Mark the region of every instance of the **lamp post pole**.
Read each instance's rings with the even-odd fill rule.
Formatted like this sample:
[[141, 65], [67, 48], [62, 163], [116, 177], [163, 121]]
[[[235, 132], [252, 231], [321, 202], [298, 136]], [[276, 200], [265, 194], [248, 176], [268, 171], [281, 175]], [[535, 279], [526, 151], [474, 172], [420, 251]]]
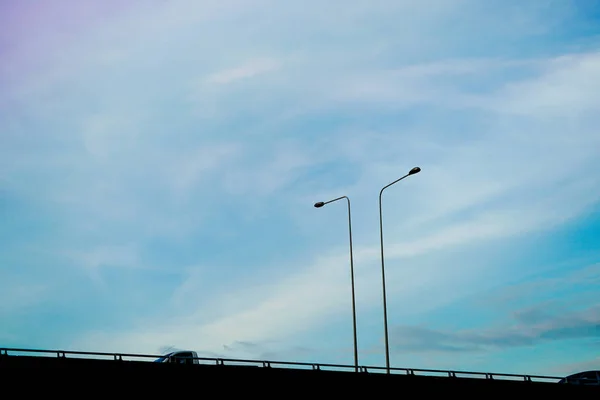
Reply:
[[352, 302], [353, 328], [354, 357], [355, 370], [357, 373], [359, 369], [358, 364], [358, 354], [357, 331], [356, 311], [355, 290], [355, 284], [353, 260], [352, 228], [351, 217], [351, 210], [350, 201], [347, 196], [341, 196], [341, 197], [325, 202], [316, 202], [313, 207], [320, 208], [327, 204], [343, 199], [347, 199], [348, 219], [349, 241], [350, 263], [351, 286]]
[[381, 269], [382, 281], [383, 310], [384, 324], [384, 338], [386, 362], [386, 372], [390, 374], [390, 359], [388, 329], [387, 307], [386, 288], [384, 257], [383, 234], [382, 202], [382, 195], [384, 190], [407, 177], [415, 174], [421, 171], [420, 167], [415, 167], [409, 171], [409, 173], [383, 187], [380, 191], [379, 196], [379, 212], [380, 234]]

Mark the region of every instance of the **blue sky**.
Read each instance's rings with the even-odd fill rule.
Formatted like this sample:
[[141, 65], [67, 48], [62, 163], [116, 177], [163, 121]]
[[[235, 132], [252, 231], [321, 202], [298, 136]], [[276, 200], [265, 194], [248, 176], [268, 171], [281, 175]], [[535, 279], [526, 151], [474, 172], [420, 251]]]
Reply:
[[346, 208], [341, 201], [316, 210], [312, 203], [346, 195], [352, 199], [360, 364], [384, 365], [377, 195], [382, 187], [418, 165], [423, 171], [384, 192], [383, 205], [392, 366], [560, 375], [600, 366], [600, 137], [600, 5], [599, 1], [476, 0], [368, 1], [159, 0], [122, 2], [108, 1], [3, 2], [0, 8], [0, 311], [0, 345], [14, 347], [157, 353], [168, 347], [193, 349], [207, 355], [299, 361], [353, 363]]

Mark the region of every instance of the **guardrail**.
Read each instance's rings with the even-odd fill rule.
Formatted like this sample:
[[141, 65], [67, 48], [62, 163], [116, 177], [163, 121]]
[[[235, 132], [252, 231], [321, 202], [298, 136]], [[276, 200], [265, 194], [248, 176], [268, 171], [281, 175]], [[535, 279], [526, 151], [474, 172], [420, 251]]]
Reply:
[[[354, 365], [280, 361], [231, 359], [221, 358], [197, 357], [193, 360], [197, 360], [201, 364], [208, 365], [257, 366], [267, 368], [275, 367], [284, 368], [341, 371], [360, 373], [387, 373], [387, 368], [378, 366], [359, 366], [357, 371]], [[456, 378], [478, 378], [491, 380], [495, 379], [547, 382], [551, 381], [556, 382], [564, 378], [552, 376], [498, 373], [467, 371], [391, 367], [389, 373], [394, 374], [399, 374]], [[155, 360], [166, 355], [95, 352], [29, 349], [7, 348], [0, 348], [0, 356], [37, 355], [41, 354], [54, 355], [59, 358], [65, 358], [70, 355], [80, 358], [121, 361], [141, 361]], [[192, 358], [186, 357], [187, 361]]]

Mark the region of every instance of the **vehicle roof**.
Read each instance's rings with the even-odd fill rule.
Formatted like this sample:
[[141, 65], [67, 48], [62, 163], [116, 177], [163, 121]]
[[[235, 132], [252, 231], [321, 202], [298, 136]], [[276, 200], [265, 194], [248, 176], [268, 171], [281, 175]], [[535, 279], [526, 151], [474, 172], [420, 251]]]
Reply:
[[162, 362], [168, 358], [176, 355], [182, 353], [191, 353], [196, 356], [197, 356], [195, 352], [190, 350], [177, 350], [179, 351], [174, 351], [161, 356], [154, 361], [155, 362]]
[[571, 374], [571, 375], [566, 376], [569, 377], [585, 374], [590, 373], [596, 372], [594, 373], [600, 374], [600, 370], [586, 370], [588, 371], [583, 371]]
[[173, 351], [162, 356], [164, 357], [171, 356], [175, 354], [182, 353], [186, 353], [191, 352], [189, 353], [194, 353], [193, 351], [189, 350], [179, 350], [177, 351]]

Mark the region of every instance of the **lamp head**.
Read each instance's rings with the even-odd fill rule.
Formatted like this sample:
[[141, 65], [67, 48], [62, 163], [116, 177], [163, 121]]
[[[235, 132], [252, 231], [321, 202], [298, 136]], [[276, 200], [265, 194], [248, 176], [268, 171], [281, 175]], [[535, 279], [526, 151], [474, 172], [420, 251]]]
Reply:
[[318, 202], [314, 204], [314, 206], [315, 208], [319, 208], [323, 207], [325, 203], [323, 202]]
[[421, 171], [420, 167], [416, 167], [412, 168], [409, 172], [409, 175], [411, 175], [419, 173]]

